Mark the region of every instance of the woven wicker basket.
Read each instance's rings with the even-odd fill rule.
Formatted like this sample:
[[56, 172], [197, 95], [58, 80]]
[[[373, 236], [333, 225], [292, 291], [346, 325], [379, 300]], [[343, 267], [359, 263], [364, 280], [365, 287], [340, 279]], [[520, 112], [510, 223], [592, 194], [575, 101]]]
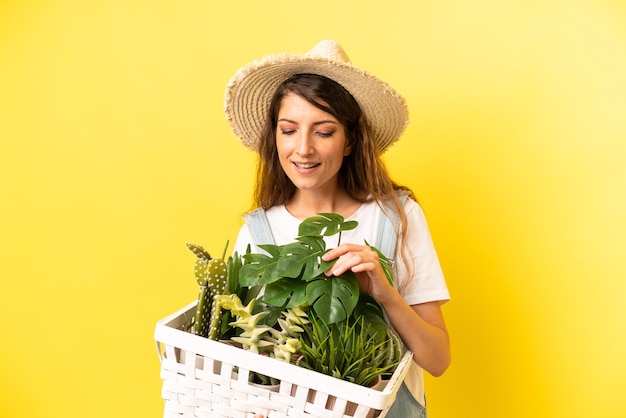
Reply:
[[[165, 401], [164, 417], [209, 417], [250, 418], [255, 413], [261, 413], [267, 418], [308, 417], [336, 418], [359, 417], [384, 417], [393, 401], [410, 365], [412, 353], [406, 353], [390, 379], [382, 390], [367, 388], [271, 358], [252, 353], [230, 345], [200, 337], [186, 331], [190, 325], [195, 313], [196, 301], [158, 322], [155, 332], [158, 353], [161, 360], [162, 396]], [[280, 380], [279, 387], [264, 387], [250, 383], [248, 378], [252, 371]]]

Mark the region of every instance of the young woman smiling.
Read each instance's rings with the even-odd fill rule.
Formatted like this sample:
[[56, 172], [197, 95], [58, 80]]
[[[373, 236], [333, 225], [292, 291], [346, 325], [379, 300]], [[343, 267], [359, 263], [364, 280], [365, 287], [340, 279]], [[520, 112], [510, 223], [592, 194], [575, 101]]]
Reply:
[[[441, 307], [450, 298], [423, 211], [409, 189], [393, 183], [382, 161], [381, 154], [400, 137], [409, 120], [404, 99], [387, 84], [367, 72], [352, 65], [341, 47], [333, 41], [323, 41], [307, 54], [279, 54], [263, 58], [240, 69], [230, 81], [226, 91], [225, 110], [233, 131], [247, 147], [257, 152], [259, 157], [254, 198], [255, 216], [261, 214], [272, 242], [261, 242], [247, 216], [234, 249], [242, 254], [250, 243], [259, 252], [257, 245], [267, 243], [281, 245], [294, 241], [301, 220], [322, 212], [338, 213], [348, 220], [358, 220], [358, 228], [342, 233], [342, 245], [328, 241], [327, 246], [334, 249], [324, 255], [325, 260], [337, 260], [327, 275], [331, 277], [350, 270], [356, 274], [362, 291], [372, 295], [382, 306], [390, 323], [413, 354], [414, 361], [387, 416], [393, 418], [426, 417], [423, 370], [435, 376], [441, 375], [450, 364], [450, 342]], [[385, 254], [394, 260], [393, 267], [395, 286], [389, 284], [380, 264], [379, 257], [365, 242], [390, 245]], [[381, 232], [382, 216], [392, 220], [393, 231]]]

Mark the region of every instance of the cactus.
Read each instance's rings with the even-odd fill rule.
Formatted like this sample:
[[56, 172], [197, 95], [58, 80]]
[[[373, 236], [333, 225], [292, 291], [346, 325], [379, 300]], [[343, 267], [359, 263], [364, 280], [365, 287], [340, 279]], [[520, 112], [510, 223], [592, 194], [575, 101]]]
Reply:
[[208, 336], [209, 326], [209, 315], [211, 308], [211, 302], [210, 293], [208, 285], [208, 273], [207, 269], [208, 261], [204, 258], [198, 258], [195, 263], [195, 275], [199, 288], [198, 300], [196, 309], [195, 324], [195, 334], [206, 337]]
[[214, 258], [209, 260], [207, 264], [207, 286], [212, 296], [223, 295], [226, 290], [226, 284], [227, 268], [226, 264], [222, 258]]
[[208, 252], [201, 246], [191, 242], [187, 242], [186, 244], [187, 246], [198, 258], [203, 259], [209, 260], [212, 258]]
[[199, 288], [198, 302], [196, 310], [195, 323], [195, 334], [200, 336], [207, 337], [211, 336], [216, 340], [219, 335], [217, 328], [219, 328], [219, 310], [217, 310], [218, 322], [218, 326], [213, 333], [211, 329], [211, 323], [215, 321], [211, 316], [214, 311], [213, 306], [213, 301], [216, 296], [226, 293], [226, 283], [227, 269], [226, 264], [222, 258], [211, 258], [210, 254], [201, 246], [188, 241], [187, 246], [198, 258], [195, 263], [195, 275]]
[[[222, 318], [222, 309], [229, 310], [243, 309], [243, 306], [239, 297], [235, 294], [223, 294], [214, 296], [212, 305], [209, 329], [208, 338], [215, 340], [219, 339], [220, 335], [220, 330]], [[252, 305], [248, 308], [251, 309]]]

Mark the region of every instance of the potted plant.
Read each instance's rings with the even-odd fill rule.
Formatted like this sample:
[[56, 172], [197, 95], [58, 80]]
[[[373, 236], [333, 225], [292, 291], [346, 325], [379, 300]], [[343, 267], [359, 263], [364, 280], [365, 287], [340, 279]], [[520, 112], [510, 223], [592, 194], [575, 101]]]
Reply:
[[[233, 254], [227, 262], [212, 259], [202, 247], [192, 244], [187, 245], [198, 257], [195, 270], [200, 289], [194, 328], [198, 334], [214, 339], [230, 339], [248, 350], [273, 357], [344, 380], [369, 387], [382, 375], [392, 373], [402, 357], [402, 344], [396, 333], [387, 326], [382, 308], [373, 298], [360, 292], [356, 276], [350, 270], [340, 276], [328, 277], [324, 274], [336, 261], [325, 262], [322, 257], [327, 251], [324, 237], [338, 234], [340, 243], [342, 232], [357, 227], [357, 221], [345, 221], [339, 214], [323, 213], [303, 221], [294, 242], [281, 246], [270, 244], [258, 246], [266, 253], [251, 253], [249, 249], [244, 255]], [[388, 260], [378, 251], [387, 279], [393, 281]]]

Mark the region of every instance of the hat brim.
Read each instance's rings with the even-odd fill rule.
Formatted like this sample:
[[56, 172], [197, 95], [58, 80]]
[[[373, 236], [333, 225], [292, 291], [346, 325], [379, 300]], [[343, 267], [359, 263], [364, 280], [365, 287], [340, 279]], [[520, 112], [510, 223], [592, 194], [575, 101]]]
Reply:
[[384, 152], [393, 143], [398, 140], [408, 123], [408, 110], [404, 99], [389, 85], [371, 74], [348, 63], [317, 57], [293, 54], [275, 54], [253, 62], [241, 68], [228, 83], [225, 95], [225, 113], [232, 130], [240, 139], [245, 146], [258, 152], [260, 138], [273, 94], [281, 83], [293, 75], [304, 73], [322, 75], [335, 81], [344, 87], [356, 100], [368, 121], [380, 153]]

